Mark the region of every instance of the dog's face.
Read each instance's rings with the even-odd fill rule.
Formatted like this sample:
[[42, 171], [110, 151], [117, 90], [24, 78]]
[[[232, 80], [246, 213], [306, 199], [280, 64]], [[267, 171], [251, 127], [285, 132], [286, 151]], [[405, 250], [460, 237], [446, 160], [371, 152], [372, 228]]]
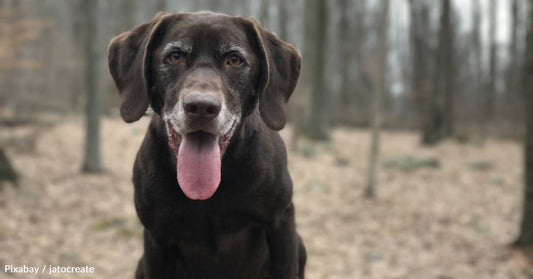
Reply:
[[193, 133], [198, 136], [209, 134], [217, 138], [221, 152], [227, 147], [236, 126], [245, 113], [249, 113], [250, 101], [258, 95], [256, 86], [260, 71], [260, 65], [256, 47], [251, 44], [241, 21], [219, 15], [207, 14], [189, 14], [181, 16], [180, 23], [169, 27], [153, 54], [152, 67], [154, 73], [154, 86], [158, 96], [152, 98], [162, 100], [162, 117], [167, 123], [169, 134], [174, 135], [171, 141], [172, 147], [177, 150], [183, 137]]
[[294, 48], [263, 29], [253, 20], [213, 13], [205, 12], [188, 14], [159, 14], [150, 22], [117, 36], [111, 43], [109, 49], [109, 65], [112, 76], [122, 97], [121, 114], [128, 123], [141, 118], [150, 103], [155, 112], [166, 122], [169, 145], [177, 156], [178, 180], [181, 188], [188, 197], [194, 199], [207, 199], [213, 195], [220, 182], [220, 165], [222, 156], [240, 122], [252, 112], [258, 103], [261, 116], [266, 125], [272, 129], [279, 130], [284, 126], [285, 120], [281, 105], [288, 100], [296, 84], [300, 67], [300, 56]]

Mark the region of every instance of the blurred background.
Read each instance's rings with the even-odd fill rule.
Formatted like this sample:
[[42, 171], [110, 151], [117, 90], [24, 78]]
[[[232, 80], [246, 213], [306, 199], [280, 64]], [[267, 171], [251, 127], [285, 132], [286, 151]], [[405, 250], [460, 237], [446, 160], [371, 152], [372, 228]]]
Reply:
[[[95, 274], [42, 274], [36, 278], [131, 278], [142, 251], [142, 231], [133, 206], [132, 165], [149, 122], [150, 113], [134, 124], [124, 124], [118, 113], [118, 94], [107, 69], [107, 46], [111, 38], [153, 18], [158, 11], [179, 12], [207, 10], [255, 18], [282, 39], [295, 45], [303, 55], [302, 75], [285, 111], [290, 121], [281, 133], [289, 151], [289, 167], [294, 181], [298, 228], [309, 251], [307, 278], [533, 278], [533, 68], [533, 1], [521, 0], [206, 0], [69, 0], [0, 0], [0, 265], [32, 265], [95, 266]], [[27, 274], [5, 273], [2, 267], [0, 278], [28, 278]]]

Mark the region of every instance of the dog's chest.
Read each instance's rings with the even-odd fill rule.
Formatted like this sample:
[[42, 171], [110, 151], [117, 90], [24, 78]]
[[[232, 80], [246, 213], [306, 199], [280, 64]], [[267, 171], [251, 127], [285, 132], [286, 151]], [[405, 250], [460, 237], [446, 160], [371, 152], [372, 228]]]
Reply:
[[195, 236], [178, 238], [176, 243], [179, 253], [181, 263], [186, 266], [188, 270], [196, 270], [201, 273], [205, 266], [210, 266], [210, 272], [218, 273], [219, 277], [223, 274], [228, 275], [238, 271], [235, 275], [238, 274], [248, 273], [254, 271], [246, 271], [248, 266], [252, 265], [259, 266], [268, 263], [269, 253], [265, 232], [262, 228], [255, 226], [242, 227], [242, 228], [230, 231], [221, 231], [209, 233], [202, 233], [201, 237]]

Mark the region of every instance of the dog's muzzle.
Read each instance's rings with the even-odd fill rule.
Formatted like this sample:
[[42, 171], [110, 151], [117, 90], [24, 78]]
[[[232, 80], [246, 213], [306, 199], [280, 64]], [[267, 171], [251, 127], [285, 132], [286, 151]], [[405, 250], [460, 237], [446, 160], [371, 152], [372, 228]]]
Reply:
[[177, 179], [181, 189], [188, 198], [196, 200], [206, 200], [213, 196], [221, 181], [221, 158], [230, 141], [237, 123], [237, 119], [229, 114], [223, 103], [216, 95], [205, 93], [203, 94], [187, 94], [177, 105], [177, 112], [165, 117], [169, 138], [169, 145], [176, 155], [177, 161]]

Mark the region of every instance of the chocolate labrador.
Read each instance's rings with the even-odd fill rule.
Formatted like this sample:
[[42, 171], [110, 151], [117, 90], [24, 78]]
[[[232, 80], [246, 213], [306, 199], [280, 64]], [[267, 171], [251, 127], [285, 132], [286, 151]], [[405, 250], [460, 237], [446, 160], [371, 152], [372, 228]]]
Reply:
[[278, 132], [285, 124], [282, 105], [288, 100], [295, 87], [299, 74], [301, 58], [297, 50], [260, 26], [255, 20], [208, 12], [195, 13], [159, 14], [152, 20], [114, 38], [109, 45], [109, 68], [121, 97], [120, 114], [126, 122], [137, 121], [151, 105], [154, 115], [136, 158], [133, 171], [134, 197], [137, 213], [144, 227], [144, 254], [138, 264], [136, 278], [266, 279], [303, 278], [306, 253], [302, 241], [296, 231], [291, 179], [287, 170], [286, 150]]

